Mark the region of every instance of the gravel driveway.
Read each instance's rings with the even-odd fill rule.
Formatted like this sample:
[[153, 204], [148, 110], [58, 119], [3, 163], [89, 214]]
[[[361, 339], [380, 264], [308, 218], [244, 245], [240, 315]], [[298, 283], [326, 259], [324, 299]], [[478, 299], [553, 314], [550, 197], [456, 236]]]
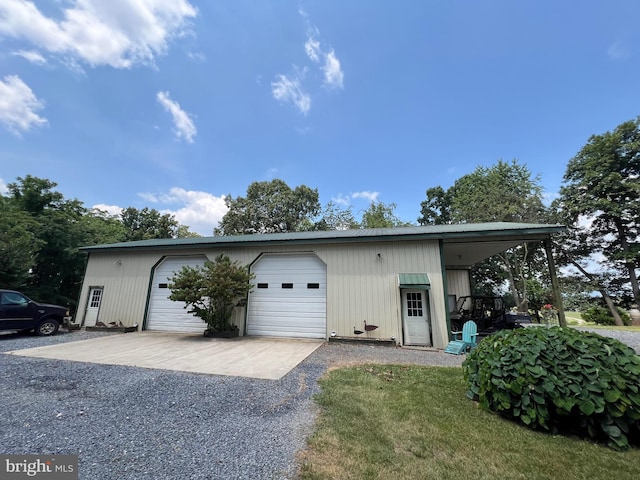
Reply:
[[[458, 366], [464, 358], [439, 352], [364, 345], [332, 344], [322, 346], [286, 376], [277, 381], [193, 374], [176, 372], [0, 355], [0, 406], [2, 413], [0, 436], [1, 454], [78, 454], [80, 479], [280, 479], [293, 478], [297, 451], [303, 447], [305, 437], [311, 430], [315, 416], [312, 395], [318, 391], [317, 380], [329, 367], [364, 362], [406, 363]], [[48, 338], [20, 335], [0, 335], [0, 352], [96, 337], [106, 334], [99, 332], [62, 332], [54, 337]], [[640, 334], [632, 334], [635, 348], [640, 348]]]

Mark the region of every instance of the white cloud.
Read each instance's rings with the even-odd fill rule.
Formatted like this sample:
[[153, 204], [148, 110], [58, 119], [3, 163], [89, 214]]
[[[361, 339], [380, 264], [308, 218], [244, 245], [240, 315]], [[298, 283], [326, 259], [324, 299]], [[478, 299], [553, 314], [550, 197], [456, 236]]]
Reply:
[[325, 55], [325, 63], [322, 69], [324, 73], [325, 81], [325, 85], [331, 88], [343, 88], [344, 73], [342, 71], [340, 62], [335, 55], [334, 49]]
[[9, 75], [4, 77], [4, 81], [0, 80], [0, 121], [8, 130], [17, 135], [22, 132], [26, 132], [35, 126], [41, 126], [47, 124], [47, 120], [35, 112], [44, 108], [44, 103], [36, 97], [30, 88], [16, 75]]
[[202, 63], [206, 61], [207, 59], [206, 55], [204, 53], [200, 52], [188, 52], [187, 54], [188, 58], [194, 61]]
[[271, 83], [273, 97], [278, 100], [284, 103], [291, 103], [302, 113], [306, 115], [311, 107], [311, 98], [309, 94], [305, 92], [301, 85], [301, 81], [304, 77], [306, 69], [300, 71], [296, 69], [296, 73], [291, 77], [280, 74], [276, 76], [276, 81]]
[[47, 63], [47, 61], [38, 51], [32, 50], [27, 51], [25, 50], [18, 50], [20, 51], [13, 52], [12, 55], [21, 57], [25, 59], [31, 63], [38, 65], [43, 65]]
[[57, 19], [46, 17], [33, 2], [25, 0], [3, 0], [0, 4], [0, 36], [10, 37], [26, 41], [38, 48], [59, 56], [65, 63], [73, 65], [77, 61], [93, 66], [107, 65], [116, 68], [129, 68], [137, 64], [153, 64], [155, 58], [166, 51], [169, 41], [184, 34], [189, 20], [197, 15], [197, 9], [186, 0], [73, 0], [68, 8], [64, 8]]
[[356, 192], [351, 194], [352, 199], [353, 198], [362, 198], [367, 200], [371, 202], [376, 202], [380, 193], [378, 192], [363, 191], [361, 192]]
[[181, 224], [189, 226], [191, 231], [198, 233], [205, 236], [211, 236], [213, 231], [227, 211], [224, 195], [217, 197], [207, 192], [188, 190], [178, 187], [170, 188], [169, 193], [156, 194], [152, 193], [143, 193], [137, 194], [141, 197], [149, 200], [156, 204], [155, 208], [159, 208], [157, 204], [168, 206], [160, 211], [163, 213], [168, 213], [175, 216], [176, 220]]
[[305, 50], [308, 56], [312, 61], [317, 62], [319, 61], [320, 49], [320, 42], [313, 37], [310, 33], [308, 38], [304, 45]]
[[178, 138], [182, 138], [189, 143], [193, 143], [193, 139], [197, 133], [197, 130], [189, 114], [184, 111], [177, 102], [170, 99], [169, 92], [158, 92], [157, 99], [164, 108], [168, 112], [172, 115], [174, 126], [174, 130]]
[[347, 206], [351, 204], [350, 198], [347, 194], [347, 196], [340, 194], [336, 197], [334, 197], [330, 200], [335, 204]]
[[6, 195], [8, 192], [8, 187], [7, 185], [1, 177], [0, 180], [0, 195]]
[[92, 209], [97, 210], [104, 211], [113, 216], [117, 216], [121, 215], [122, 207], [112, 205], [102, 204], [97, 204], [92, 207]]
[[138, 193], [138, 196], [147, 201], [153, 203], [157, 203], [159, 200], [155, 194], [151, 193]]
[[[154, 204], [153, 208], [157, 209], [163, 214], [172, 214], [180, 224], [189, 226], [190, 231], [206, 236], [211, 236], [213, 231], [227, 211], [224, 195], [217, 197], [207, 192], [188, 190], [178, 187], [170, 188], [169, 193], [139, 193], [138, 196]], [[113, 216], [121, 213], [122, 207], [103, 204], [96, 204], [92, 208], [106, 211]]]
[[278, 169], [273, 167], [268, 169], [265, 176], [269, 179], [275, 179], [278, 174]]
[[628, 47], [620, 41], [616, 41], [608, 47], [607, 52], [606, 51], [608, 57], [613, 60], [625, 60], [631, 57], [631, 53]]
[[[304, 49], [309, 60], [321, 70], [324, 78], [323, 85], [329, 89], [342, 89], [344, 85], [344, 75], [340, 62], [333, 49], [325, 51], [319, 38], [321, 33], [309, 20], [309, 15], [301, 8], [297, 11], [304, 19], [306, 26], [306, 40], [304, 44]], [[301, 72], [297, 67], [295, 75], [289, 76], [278, 74], [275, 81], [271, 83], [274, 98], [283, 102], [293, 103], [299, 111], [306, 115], [311, 107], [311, 95], [305, 91], [302, 85], [307, 70], [306, 66]]]

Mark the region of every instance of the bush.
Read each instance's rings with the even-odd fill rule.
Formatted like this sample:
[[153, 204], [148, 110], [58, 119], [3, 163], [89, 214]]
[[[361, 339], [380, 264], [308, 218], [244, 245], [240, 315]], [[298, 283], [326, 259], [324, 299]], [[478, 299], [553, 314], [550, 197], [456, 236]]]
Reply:
[[[613, 317], [608, 309], [600, 306], [592, 306], [585, 311], [582, 316], [585, 321], [603, 325], [616, 325]], [[619, 308], [617, 308], [618, 312], [620, 315], [624, 324], [628, 326], [631, 322], [630, 315]]]
[[251, 281], [254, 277], [247, 268], [243, 266], [237, 261], [232, 261], [227, 255], [221, 254], [212, 261], [206, 260], [203, 266], [192, 267], [185, 266], [171, 278], [171, 293], [169, 297], [171, 301], [183, 301], [189, 312], [202, 319], [207, 325], [207, 332], [216, 333], [228, 332], [238, 335], [238, 327], [231, 322], [233, 311], [237, 306], [244, 306], [245, 300], [252, 287]]
[[568, 328], [541, 328], [537, 327], [500, 332], [483, 340], [468, 356], [462, 366], [469, 389], [466, 396], [479, 402], [481, 407], [521, 422], [531, 428], [590, 437], [615, 449], [625, 450], [632, 444], [640, 444], [640, 357], [629, 347], [616, 340]]

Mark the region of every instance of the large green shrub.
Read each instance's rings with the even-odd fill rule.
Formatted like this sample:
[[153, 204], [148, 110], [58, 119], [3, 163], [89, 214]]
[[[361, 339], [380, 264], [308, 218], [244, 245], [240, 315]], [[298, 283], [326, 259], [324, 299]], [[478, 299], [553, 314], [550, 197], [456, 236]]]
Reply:
[[171, 278], [171, 283], [168, 287], [172, 290], [169, 298], [174, 301], [182, 301], [189, 312], [202, 319], [207, 325], [207, 332], [216, 333], [238, 333], [238, 327], [231, 322], [233, 311], [237, 306], [243, 306], [248, 294], [252, 288], [251, 281], [255, 276], [237, 261], [232, 261], [227, 255], [221, 254], [212, 262], [208, 260], [201, 266], [192, 267], [185, 266]]
[[[583, 320], [603, 325], [615, 325], [615, 321], [610, 311], [606, 308], [599, 306], [592, 306], [582, 313]], [[621, 309], [617, 308], [624, 325], [631, 325], [631, 320], [629, 314]]]
[[481, 407], [519, 421], [532, 428], [540, 428], [548, 431], [581, 435], [603, 442], [616, 449], [626, 449], [631, 444], [640, 445], [640, 357], [629, 347], [616, 340], [568, 328], [531, 328], [503, 331], [485, 339], [469, 354], [463, 365], [464, 375], [469, 387], [467, 395], [472, 399], [479, 401]]

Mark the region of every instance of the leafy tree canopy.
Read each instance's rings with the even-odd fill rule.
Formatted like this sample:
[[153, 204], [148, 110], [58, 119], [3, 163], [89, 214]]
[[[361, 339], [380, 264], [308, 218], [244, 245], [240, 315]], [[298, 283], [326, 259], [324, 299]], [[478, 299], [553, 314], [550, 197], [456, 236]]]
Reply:
[[249, 185], [246, 197], [239, 197], [233, 198], [229, 195], [225, 199], [228, 210], [219, 225], [214, 231], [214, 235], [231, 235], [277, 233], [299, 231], [308, 228], [309, 222], [320, 211], [319, 197], [317, 189], [312, 189], [304, 185], [291, 189], [283, 180], [275, 179], [271, 181], [254, 182]]
[[382, 202], [372, 202], [362, 215], [361, 228], [389, 228], [407, 226], [411, 226], [412, 224], [404, 221], [395, 215], [395, 210], [397, 206], [395, 203], [386, 204]]
[[121, 210], [121, 219], [124, 229], [124, 241], [130, 241], [169, 238], [179, 238], [199, 236], [189, 231], [188, 227], [179, 224], [173, 215], [169, 214], [163, 214], [155, 209], [144, 208], [141, 210], [131, 207], [129, 207]]
[[122, 218], [97, 210], [89, 210], [77, 199], [67, 199], [55, 189], [57, 185], [53, 181], [28, 175], [8, 185], [8, 196], [0, 196], [0, 287], [18, 289], [38, 300], [73, 306], [77, 300], [85, 264], [86, 255], [78, 249], [83, 246], [147, 238], [165, 238], [193, 235], [186, 226], [179, 225], [171, 215], [163, 215], [154, 210], [145, 209], [141, 211], [132, 208], [126, 209]]
[[[417, 220], [422, 225], [437, 224], [495, 222], [513, 222], [536, 223], [544, 220], [545, 210], [542, 200], [542, 189], [539, 176], [533, 176], [527, 166], [515, 160], [508, 162], [500, 160], [491, 167], [479, 166], [471, 173], [459, 178], [447, 191], [439, 185], [426, 190], [427, 199], [421, 203], [421, 217]], [[541, 275], [543, 265], [541, 251], [538, 244], [526, 244], [507, 251], [473, 267], [471, 271], [475, 290], [484, 292], [491, 291], [496, 292], [506, 281], [509, 285], [511, 294], [520, 311], [528, 310], [527, 278], [533, 275]]]
[[612, 132], [591, 136], [585, 146], [569, 161], [564, 178], [565, 183], [561, 189], [560, 197], [554, 204], [559, 213], [560, 220], [573, 227], [564, 244], [564, 252], [577, 261], [600, 255], [605, 259], [604, 268], [616, 271], [618, 278], [624, 278], [631, 291], [636, 303], [640, 303], [640, 291], [638, 286], [637, 271], [640, 266], [640, 117], [634, 121], [628, 121], [620, 125]]
[[434, 224], [496, 222], [538, 222], [545, 211], [542, 199], [542, 189], [539, 176], [533, 177], [528, 167], [515, 160], [508, 162], [500, 160], [491, 167], [479, 166], [471, 173], [460, 178], [446, 191], [440, 186], [427, 189], [427, 199], [421, 203], [421, 217], [417, 220], [421, 225]]

